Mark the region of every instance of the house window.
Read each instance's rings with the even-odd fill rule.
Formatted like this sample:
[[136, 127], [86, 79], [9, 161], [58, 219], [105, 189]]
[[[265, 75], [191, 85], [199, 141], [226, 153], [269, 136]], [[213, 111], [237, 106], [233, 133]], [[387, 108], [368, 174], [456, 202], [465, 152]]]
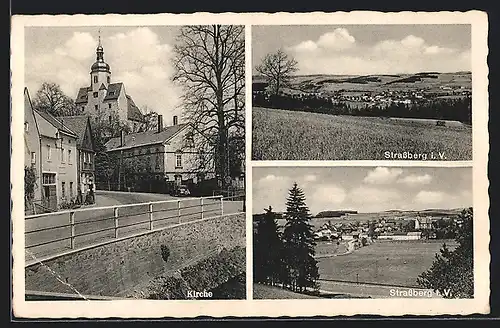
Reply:
[[107, 76], [107, 82], [109, 85], [110, 81], [110, 76]]
[[65, 158], [64, 154], [65, 156], [64, 148], [61, 148], [61, 162], [63, 163], [65, 162]]
[[94, 83], [97, 83], [98, 81], [98, 77], [96, 76], [94, 76]]
[[25, 128], [25, 132], [29, 132], [29, 123], [27, 122], [24, 123]]
[[50, 145], [47, 145], [47, 160], [50, 161], [51, 159], [51, 149]]
[[70, 198], [73, 198], [73, 182], [70, 182], [69, 189]]
[[182, 168], [182, 154], [176, 154], [176, 168]]
[[61, 186], [62, 198], [65, 198], [65, 182], [63, 182], [65, 181], [61, 182]]
[[96, 98], [98, 97], [98, 92], [93, 92], [93, 97]]
[[110, 108], [111, 110], [112, 105], [110, 102], [108, 105], [109, 110]]
[[108, 121], [109, 119], [109, 124], [111, 124], [112, 120], [111, 114], [110, 116], [109, 114]]
[[68, 163], [71, 164], [72, 164], [71, 150], [68, 150]]
[[[95, 110], [98, 110], [98, 105], [93, 106], [95, 107]], [[98, 119], [96, 117], [96, 123]]]
[[109, 94], [109, 96], [113, 96], [115, 92], [114, 91], [110, 91]]
[[36, 154], [35, 152], [31, 152], [31, 164], [36, 164]]
[[55, 180], [56, 174], [54, 173], [43, 173], [42, 176], [42, 183], [45, 185], [51, 184], [55, 184]]

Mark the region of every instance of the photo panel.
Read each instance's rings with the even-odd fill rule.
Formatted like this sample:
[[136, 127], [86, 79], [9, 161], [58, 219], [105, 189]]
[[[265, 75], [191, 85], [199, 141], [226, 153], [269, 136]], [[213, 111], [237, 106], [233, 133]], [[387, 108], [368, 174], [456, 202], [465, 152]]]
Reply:
[[114, 26], [95, 25], [91, 26], [32, 26], [24, 28], [24, 126], [25, 210], [24, 214], [25, 254], [25, 301], [76, 300], [209, 300], [246, 299], [245, 148], [245, 33], [243, 25]]
[[472, 87], [471, 24], [350, 24], [324, 25], [266, 25], [252, 26], [252, 160], [408, 160], [435, 161], [472, 160]]
[[473, 167], [355, 166], [344, 167], [320, 166], [316, 167], [254, 167], [252, 192], [254, 289], [253, 294], [254, 299], [422, 299], [474, 299], [474, 265], [481, 257], [474, 258], [473, 218], [484, 222], [485, 218], [474, 216], [472, 190]]

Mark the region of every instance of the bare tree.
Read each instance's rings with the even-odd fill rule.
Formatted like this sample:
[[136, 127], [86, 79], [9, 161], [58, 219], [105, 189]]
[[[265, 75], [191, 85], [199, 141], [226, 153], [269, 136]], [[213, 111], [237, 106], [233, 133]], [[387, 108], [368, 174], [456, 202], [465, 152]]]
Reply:
[[266, 55], [262, 61], [261, 65], [256, 66], [256, 71], [263, 75], [267, 78], [271, 92], [274, 94], [278, 94], [281, 88], [287, 86], [289, 82], [291, 75], [298, 70], [297, 65], [298, 65], [297, 61], [293, 58], [289, 57], [281, 48], [275, 53], [271, 53]]
[[182, 98], [183, 119], [191, 125], [191, 135], [195, 137], [195, 145], [200, 155], [197, 160], [197, 168], [206, 170], [213, 166], [220, 186], [224, 189], [227, 185], [226, 177], [230, 176], [230, 157], [239, 155], [230, 152], [230, 141], [238, 139], [244, 140], [244, 91], [245, 85], [244, 26], [226, 25], [213, 25], [209, 26], [187, 26], [182, 28], [178, 36], [178, 43], [175, 47], [175, 66], [176, 72], [173, 78], [184, 90]]
[[59, 85], [55, 83], [49, 82], [43, 82], [40, 88], [37, 92], [33, 100], [33, 107], [37, 110], [41, 111], [45, 111], [55, 116], [65, 116], [78, 115], [82, 113], [76, 107], [73, 99], [64, 94]]

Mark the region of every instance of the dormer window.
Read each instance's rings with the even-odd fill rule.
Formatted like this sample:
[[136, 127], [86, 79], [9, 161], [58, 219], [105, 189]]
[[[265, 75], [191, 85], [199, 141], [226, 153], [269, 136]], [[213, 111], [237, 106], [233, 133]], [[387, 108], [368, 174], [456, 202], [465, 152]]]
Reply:
[[114, 91], [110, 91], [109, 94], [109, 96], [114, 96], [115, 92]]

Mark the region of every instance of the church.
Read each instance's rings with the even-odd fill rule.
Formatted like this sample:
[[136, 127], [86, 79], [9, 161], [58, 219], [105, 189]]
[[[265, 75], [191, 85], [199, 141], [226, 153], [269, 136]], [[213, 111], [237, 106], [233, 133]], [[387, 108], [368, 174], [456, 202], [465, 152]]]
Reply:
[[90, 74], [90, 86], [80, 88], [75, 103], [78, 108], [95, 120], [107, 120], [111, 123], [116, 118], [130, 126], [131, 132], [139, 132], [145, 123], [144, 115], [134, 102], [131, 96], [126, 93], [124, 84], [120, 82], [116, 83], [111, 83], [111, 73], [110, 66], [104, 60], [104, 51], [101, 42], [100, 35], [99, 42], [96, 51], [96, 61], [92, 64]]

